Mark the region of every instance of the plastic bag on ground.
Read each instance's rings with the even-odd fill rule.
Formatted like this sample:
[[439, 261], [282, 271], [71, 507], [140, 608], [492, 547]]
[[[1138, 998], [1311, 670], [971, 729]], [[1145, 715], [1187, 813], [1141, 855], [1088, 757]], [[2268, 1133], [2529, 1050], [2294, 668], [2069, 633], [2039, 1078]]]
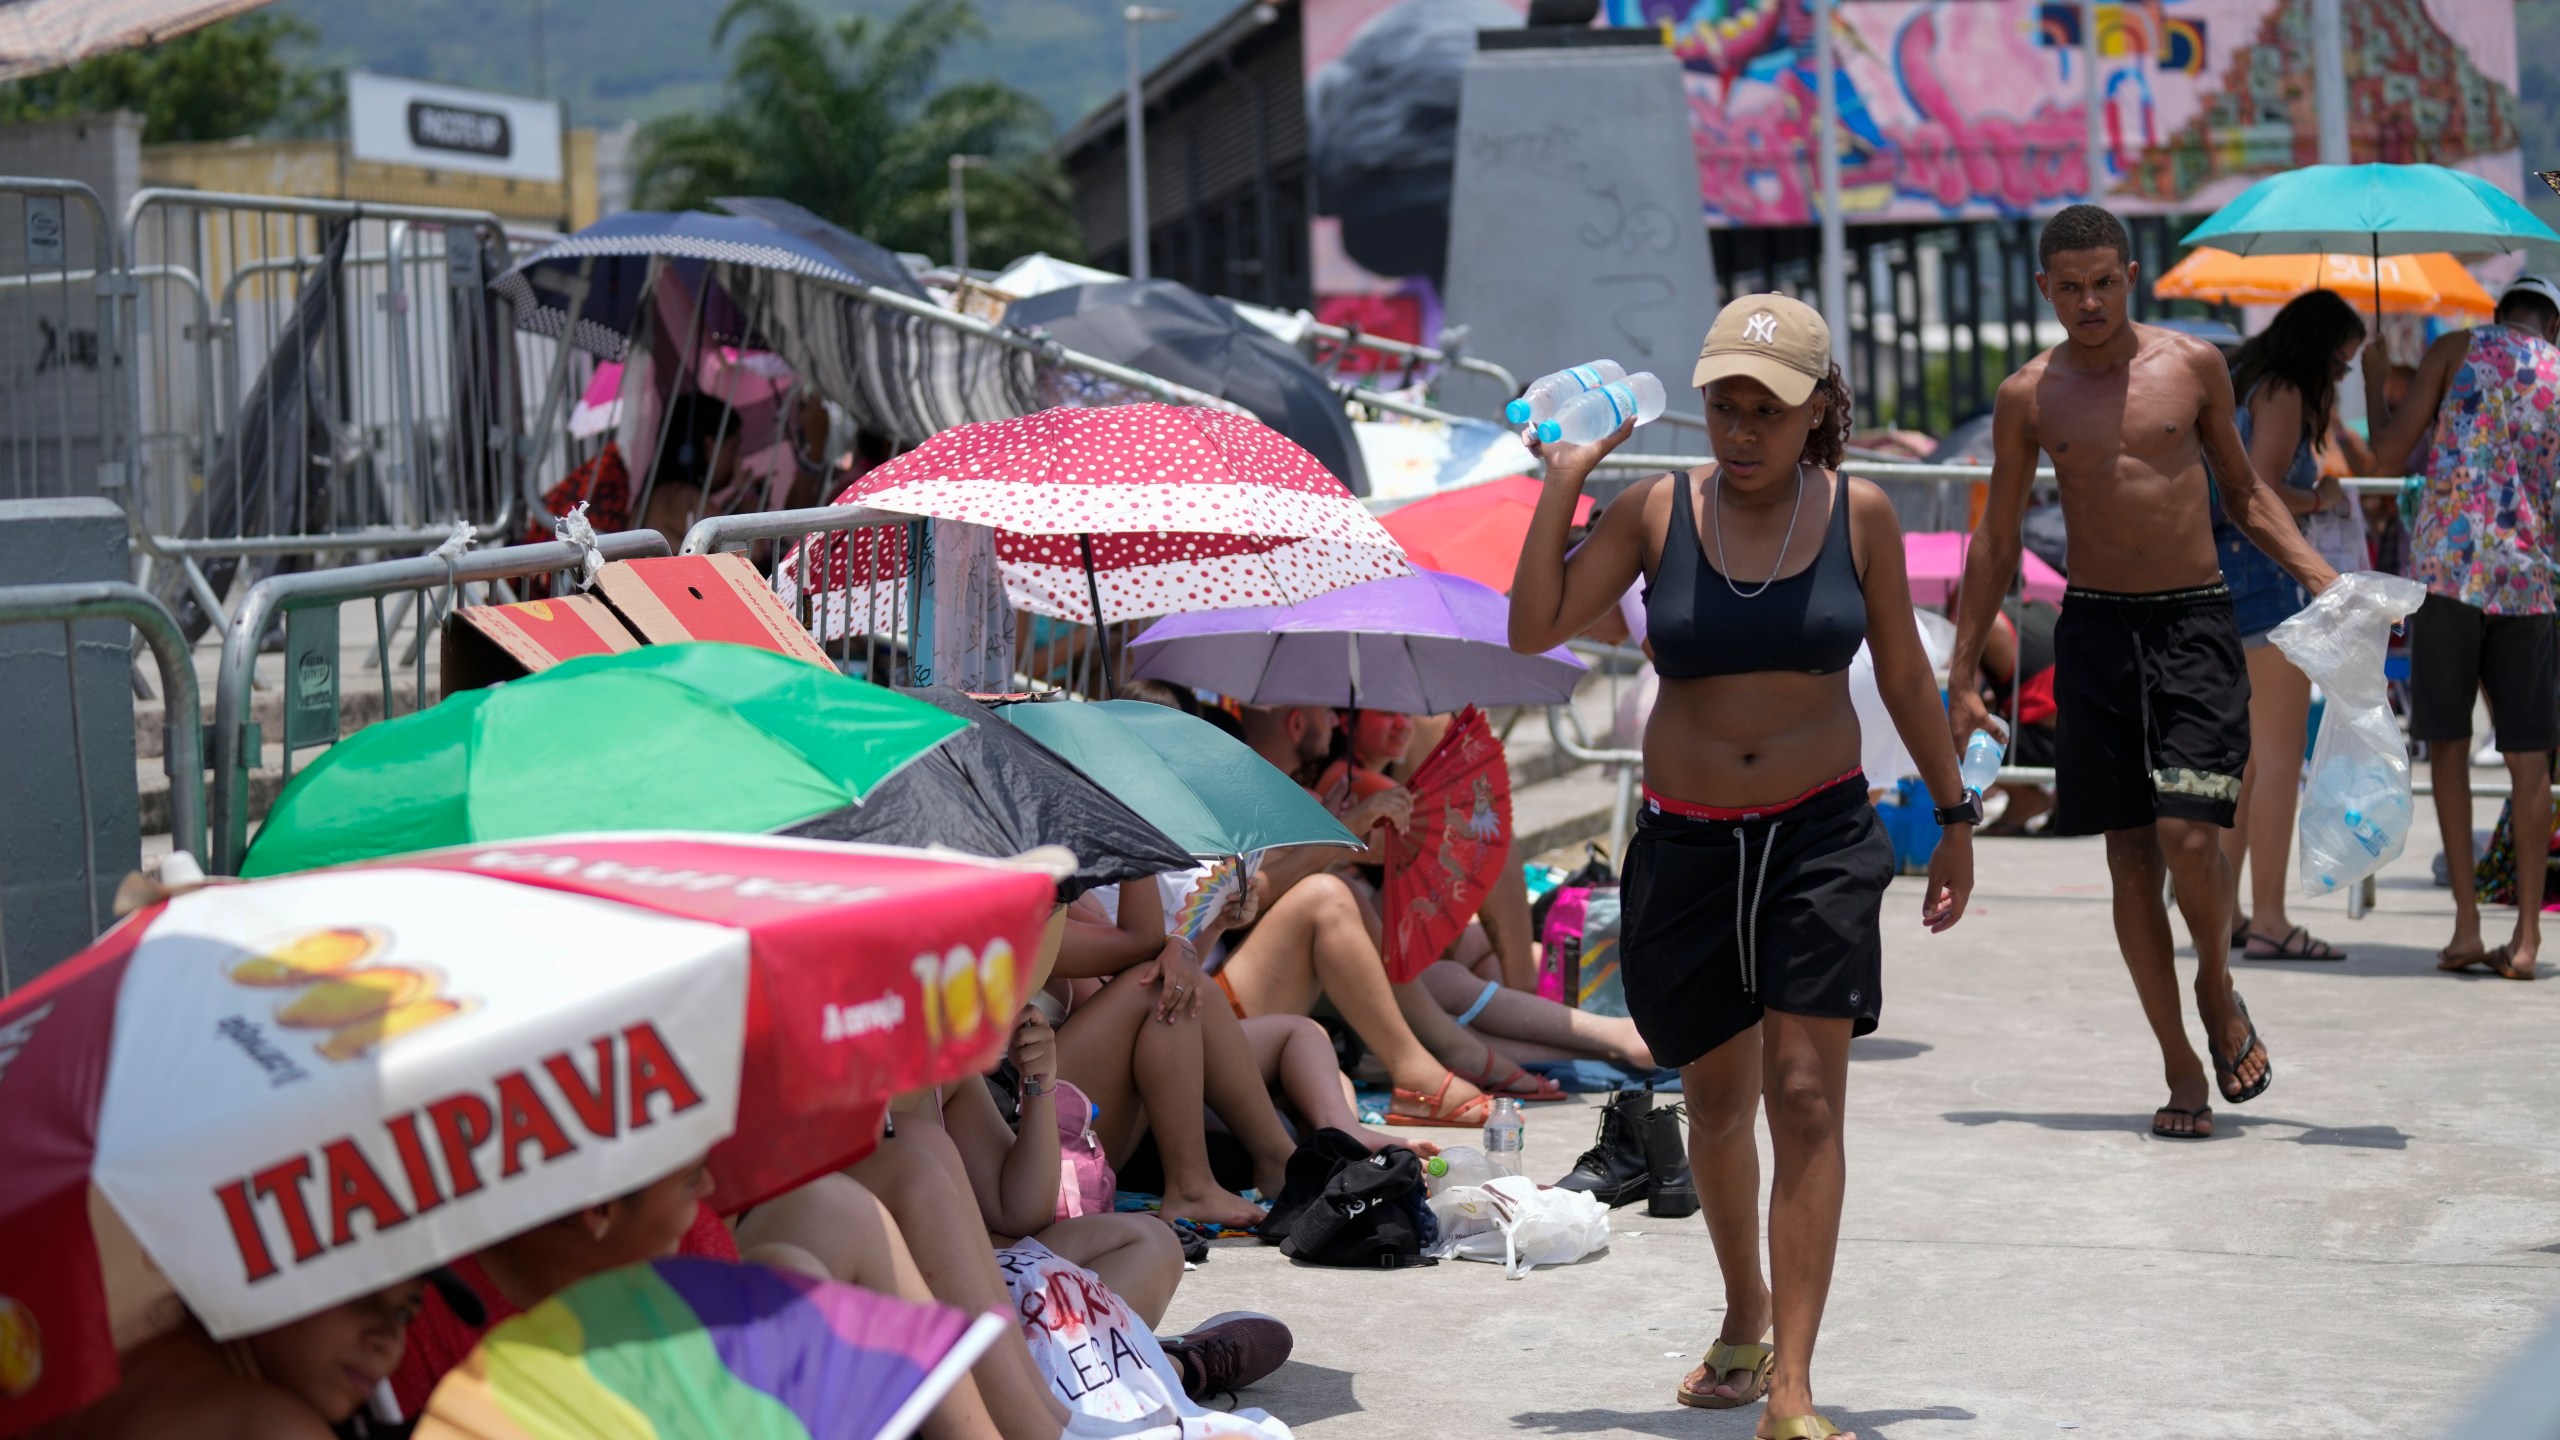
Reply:
[[2400, 855], [2413, 822], [2414, 800], [2405, 742], [2389, 708], [2383, 670], [2391, 629], [2420, 606], [2426, 592], [2417, 581], [2368, 571], [2347, 574], [2269, 636], [2290, 661], [2320, 687], [2326, 702], [2313, 751], [2298, 826], [2302, 891], [2310, 897], [2329, 895], [2364, 880]]
[[1499, 1176], [1480, 1185], [1451, 1186], [1430, 1197], [1429, 1203], [1441, 1226], [1442, 1239], [1427, 1252], [1433, 1257], [1479, 1260], [1503, 1265], [1508, 1279], [1521, 1279], [1535, 1266], [1571, 1264], [1609, 1245], [1609, 1210], [1594, 1197], [1580, 1192], [1541, 1187], [1527, 1177]]

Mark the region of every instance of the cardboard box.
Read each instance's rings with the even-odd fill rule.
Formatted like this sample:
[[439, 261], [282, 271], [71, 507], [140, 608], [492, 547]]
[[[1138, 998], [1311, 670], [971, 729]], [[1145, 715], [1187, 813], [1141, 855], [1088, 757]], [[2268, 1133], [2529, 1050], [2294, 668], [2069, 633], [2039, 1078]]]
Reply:
[[728, 554], [662, 557], [608, 563], [601, 569], [595, 589], [634, 633], [650, 644], [695, 640], [722, 641], [764, 648], [834, 670], [832, 662], [742, 554]]
[[640, 642], [602, 601], [585, 594], [565, 598], [527, 601], [514, 604], [465, 607], [448, 618], [443, 628], [440, 671], [444, 695], [487, 686], [543, 670], [577, 656], [623, 652], [637, 648]]

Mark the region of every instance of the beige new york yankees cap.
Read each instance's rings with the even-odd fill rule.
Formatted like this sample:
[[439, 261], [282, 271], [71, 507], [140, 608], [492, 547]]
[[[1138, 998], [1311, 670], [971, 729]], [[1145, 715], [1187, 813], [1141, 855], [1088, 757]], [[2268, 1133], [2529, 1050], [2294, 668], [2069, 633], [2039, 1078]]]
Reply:
[[1815, 309], [1785, 294], [1765, 293], [1740, 296], [1723, 308], [1707, 334], [1693, 375], [1692, 386], [1703, 386], [1722, 377], [1745, 376], [1761, 382], [1789, 407], [1804, 404], [1816, 384], [1829, 373], [1831, 339], [1826, 321]]

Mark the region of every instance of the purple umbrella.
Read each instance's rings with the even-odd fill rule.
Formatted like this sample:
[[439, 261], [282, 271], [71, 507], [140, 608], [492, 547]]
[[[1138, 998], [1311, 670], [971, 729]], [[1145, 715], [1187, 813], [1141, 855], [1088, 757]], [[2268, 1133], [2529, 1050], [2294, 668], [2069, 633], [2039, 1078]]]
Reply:
[[1452, 574], [1425, 572], [1355, 585], [1291, 605], [1173, 615], [1152, 626], [1129, 645], [1137, 676], [1193, 686], [1257, 705], [1325, 704], [1417, 714], [1452, 712], [1467, 705], [1546, 704], [1568, 702], [1586, 667], [1561, 647], [1536, 656], [1514, 653], [1507, 644], [1508, 600], [1486, 586]]

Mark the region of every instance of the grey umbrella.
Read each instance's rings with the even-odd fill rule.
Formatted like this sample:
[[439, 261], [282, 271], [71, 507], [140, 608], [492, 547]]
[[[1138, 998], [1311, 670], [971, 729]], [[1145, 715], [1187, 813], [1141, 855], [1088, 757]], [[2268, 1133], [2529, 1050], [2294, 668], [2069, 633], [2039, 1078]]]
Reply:
[[1073, 286], [1012, 302], [1005, 321], [1018, 329], [1042, 331], [1059, 343], [1234, 402], [1303, 447], [1357, 496], [1370, 493], [1356, 438], [1339, 393], [1294, 348], [1240, 318], [1229, 304], [1172, 281], [1151, 279]]

